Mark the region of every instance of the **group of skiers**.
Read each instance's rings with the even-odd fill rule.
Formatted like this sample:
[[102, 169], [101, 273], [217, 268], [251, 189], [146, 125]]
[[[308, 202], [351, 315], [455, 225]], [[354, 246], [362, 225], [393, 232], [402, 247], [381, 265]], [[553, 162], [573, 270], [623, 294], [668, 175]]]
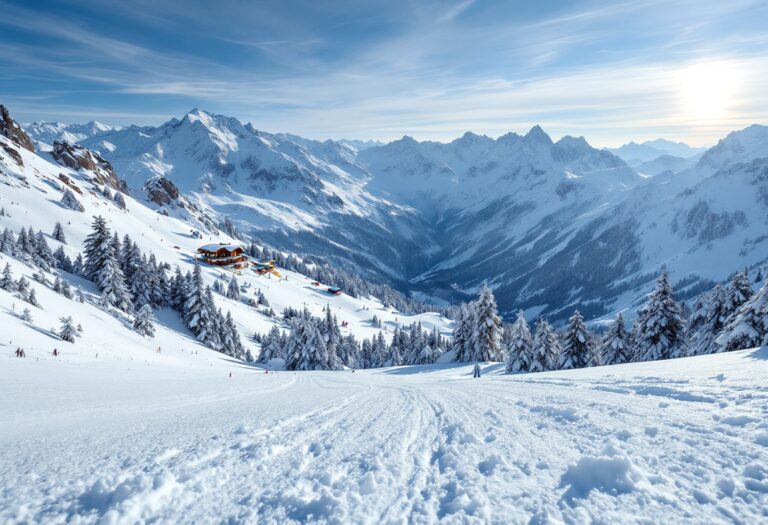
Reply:
[[[15, 352], [15, 357], [20, 358], [25, 358], [26, 354], [23, 348], [17, 347], [16, 351]], [[60, 353], [57, 348], [54, 348], [52, 354], [55, 358], [56, 357], [60, 355]]]

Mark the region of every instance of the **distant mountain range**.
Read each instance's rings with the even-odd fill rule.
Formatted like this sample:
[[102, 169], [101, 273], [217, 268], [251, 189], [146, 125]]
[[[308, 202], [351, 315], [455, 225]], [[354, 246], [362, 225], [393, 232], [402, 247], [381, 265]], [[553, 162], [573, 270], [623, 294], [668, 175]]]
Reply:
[[36, 123], [25, 127], [35, 141], [46, 144], [79, 136], [76, 140], [109, 160], [137, 197], [147, 198], [168, 180], [184, 200], [156, 199], [158, 210], [210, 227], [228, 216], [242, 234], [258, 236], [273, 245], [309, 255], [319, 255], [426, 298], [454, 301], [466, 298], [485, 281], [495, 289], [502, 311], [508, 318], [520, 307], [531, 317], [543, 313], [561, 321], [577, 306], [591, 319], [625, 308], [632, 312], [662, 264], [668, 265], [684, 299], [745, 266], [762, 267], [768, 260], [768, 127], [754, 126], [732, 133], [708, 150], [662, 140], [630, 144], [611, 150], [595, 149], [582, 138], [567, 136], [555, 142], [537, 125], [524, 135], [510, 133], [496, 139], [468, 133], [450, 143], [420, 142], [408, 137], [386, 144], [345, 141], [316, 141], [287, 134], [269, 134], [230, 117], [196, 110], [158, 126], [114, 128], [94, 123], [80, 127]]

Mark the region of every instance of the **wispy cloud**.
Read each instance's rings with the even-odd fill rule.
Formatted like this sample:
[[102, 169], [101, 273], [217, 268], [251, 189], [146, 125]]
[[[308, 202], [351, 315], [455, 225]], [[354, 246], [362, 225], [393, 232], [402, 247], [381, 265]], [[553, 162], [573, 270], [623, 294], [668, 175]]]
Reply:
[[[114, 8], [138, 27], [131, 31], [110, 31], [112, 25], [83, 20], [64, 21], [58, 16], [0, 0], [0, 26], [33, 36], [22, 40], [0, 36], [0, 61], [12, 75], [0, 78], [0, 92], [5, 100], [17, 100], [27, 114], [51, 111], [48, 118], [103, 119], [110, 114], [121, 123], [155, 121], [196, 105], [253, 121], [257, 127], [318, 137], [395, 138], [407, 133], [422, 138], [448, 140], [468, 130], [495, 135], [541, 123], [556, 135], [567, 133], [582, 134], [598, 145], [661, 135], [705, 144], [737, 126], [768, 119], [763, 87], [768, 79], [768, 52], [764, 52], [767, 34], [752, 23], [767, 8], [748, 1], [671, 5], [655, 0], [609, 4], [577, 3], [550, 13], [531, 8], [523, 15], [512, 4], [465, 1], [446, 4], [329, 5], [326, 13], [314, 5], [282, 12], [273, 6], [257, 11], [233, 2], [214, 12], [203, 3], [190, 2], [187, 10], [173, 17], [169, 6], [144, 1], [142, 15], [131, 15], [123, 4]], [[680, 110], [676, 72], [701, 59], [727, 60], [745, 74], [721, 122], [694, 122]], [[93, 12], [109, 17], [109, 3], [93, 3]], [[49, 102], [35, 107], [28, 94]], [[85, 92], [94, 94], [86, 105], [82, 99]]]

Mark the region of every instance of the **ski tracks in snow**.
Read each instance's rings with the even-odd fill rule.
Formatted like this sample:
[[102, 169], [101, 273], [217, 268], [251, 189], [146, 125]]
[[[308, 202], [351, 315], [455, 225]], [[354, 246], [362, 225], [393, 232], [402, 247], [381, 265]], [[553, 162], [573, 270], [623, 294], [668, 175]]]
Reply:
[[61, 438], [40, 435], [21, 444], [14, 459], [0, 462], [0, 521], [78, 522], [89, 523], [179, 522], [270, 523], [300, 522], [347, 523], [544, 523], [625, 522], [643, 518], [653, 522], [756, 522], [768, 516], [768, 389], [731, 382], [722, 374], [695, 381], [647, 375], [633, 377], [552, 375], [514, 376], [487, 375], [473, 380], [468, 367], [418, 374], [393, 374], [386, 371], [281, 374], [253, 391], [203, 393], [199, 406], [188, 400], [172, 409], [150, 408], [85, 423], [100, 427], [85, 441], [68, 429]]

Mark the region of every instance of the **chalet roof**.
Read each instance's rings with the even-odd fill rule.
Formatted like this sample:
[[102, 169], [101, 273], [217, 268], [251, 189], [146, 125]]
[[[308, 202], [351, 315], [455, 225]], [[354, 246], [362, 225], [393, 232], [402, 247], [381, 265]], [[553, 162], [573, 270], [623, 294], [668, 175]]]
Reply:
[[243, 246], [234, 244], [209, 244], [199, 247], [198, 251], [212, 252], [216, 252], [223, 249], [230, 253], [236, 250], [244, 250]]

